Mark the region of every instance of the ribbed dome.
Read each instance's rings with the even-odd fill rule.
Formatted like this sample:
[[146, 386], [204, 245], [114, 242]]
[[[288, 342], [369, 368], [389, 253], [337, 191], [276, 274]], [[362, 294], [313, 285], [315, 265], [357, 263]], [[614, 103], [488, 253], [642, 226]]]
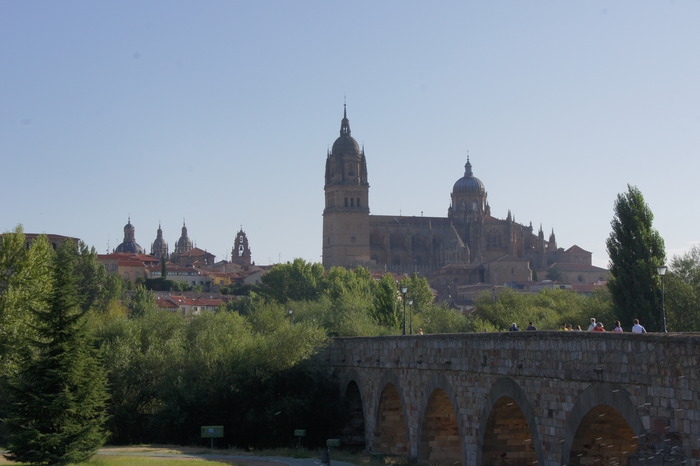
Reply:
[[137, 243], [134, 241], [130, 241], [128, 242], [124, 242], [117, 246], [115, 250], [116, 253], [128, 253], [145, 254], [145, 250]]
[[473, 176], [472, 167], [469, 159], [465, 165], [465, 175], [454, 184], [453, 191], [454, 193], [477, 194], [485, 194], [486, 192], [484, 185], [481, 180]]
[[116, 253], [133, 253], [144, 254], [145, 250], [135, 241], [135, 228], [130, 222], [130, 217], [127, 224], [124, 227], [124, 240], [115, 250]]

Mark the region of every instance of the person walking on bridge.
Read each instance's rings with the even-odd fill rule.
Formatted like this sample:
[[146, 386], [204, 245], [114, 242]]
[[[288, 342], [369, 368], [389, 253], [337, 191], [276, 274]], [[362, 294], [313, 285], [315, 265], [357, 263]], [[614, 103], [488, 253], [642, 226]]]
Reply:
[[588, 331], [592, 331], [597, 327], [596, 323], [596, 319], [595, 318], [591, 318], [590, 320], [590, 324], [588, 328]]
[[637, 334], [647, 333], [645, 328], [641, 325], [638, 319], [634, 319], [633, 322], [632, 333], [639, 333]]

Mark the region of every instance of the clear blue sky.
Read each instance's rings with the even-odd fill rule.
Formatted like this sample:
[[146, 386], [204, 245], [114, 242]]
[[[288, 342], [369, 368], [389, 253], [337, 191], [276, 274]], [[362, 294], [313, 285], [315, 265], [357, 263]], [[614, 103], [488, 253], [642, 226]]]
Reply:
[[664, 238], [669, 257], [700, 243], [700, 217], [697, 205], [700, 156], [700, 1], [692, 1], [370, 1], [31, 1], [0, 1], [0, 229], [6, 232], [21, 223], [28, 232], [77, 236], [102, 253], [119, 245], [129, 215], [139, 243], [149, 251], [160, 221], [171, 250], [185, 218], [193, 242], [224, 260], [240, 227], [247, 231], [255, 263], [263, 264], [300, 258], [320, 262], [325, 156], [339, 132], [345, 98], [353, 135], [366, 148], [372, 214], [446, 216], [453, 183], [462, 176], [468, 150], [475, 175], [485, 183], [493, 216], [505, 218], [510, 208], [517, 221], [555, 232], [560, 247], [576, 244], [593, 253], [594, 265], [606, 266], [605, 238], [609, 235], [615, 197], [630, 184], [638, 186], [655, 214], [654, 224]]

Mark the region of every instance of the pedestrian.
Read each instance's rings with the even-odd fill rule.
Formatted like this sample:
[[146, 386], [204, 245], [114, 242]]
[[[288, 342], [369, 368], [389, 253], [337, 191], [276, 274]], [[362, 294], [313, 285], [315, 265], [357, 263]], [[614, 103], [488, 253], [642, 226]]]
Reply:
[[593, 331], [596, 327], [596, 320], [595, 318], [591, 318], [590, 320], [590, 324], [588, 328], [588, 331]]
[[623, 329], [622, 329], [620, 321], [619, 320], [614, 322], [614, 327], [613, 332], [618, 333], [623, 333]]
[[596, 327], [591, 331], [604, 332], [605, 332], [604, 326], [602, 322], [597, 322]]
[[634, 319], [633, 322], [632, 333], [639, 333], [637, 334], [647, 333], [646, 329], [641, 325], [638, 319]]
[[510, 326], [509, 331], [513, 332], [515, 331], [519, 331], [519, 329], [516, 324], [517, 323], [512, 323], [511, 328]]
[[572, 328], [572, 324], [567, 324], [567, 331], [573, 331], [574, 329]]
[[423, 329], [421, 328], [418, 329], [418, 334], [421, 335], [425, 334], [424, 333]]
[[582, 330], [581, 326], [579, 325], [577, 325], [576, 329], [573, 330], [576, 331], [581, 332]]
[[531, 322], [530, 320], [529, 325], [526, 330], [533, 331], [538, 329], [534, 326], [534, 325], [532, 321]]
[[562, 323], [560, 329], [562, 331], [568, 331], [568, 329], [565, 323]]

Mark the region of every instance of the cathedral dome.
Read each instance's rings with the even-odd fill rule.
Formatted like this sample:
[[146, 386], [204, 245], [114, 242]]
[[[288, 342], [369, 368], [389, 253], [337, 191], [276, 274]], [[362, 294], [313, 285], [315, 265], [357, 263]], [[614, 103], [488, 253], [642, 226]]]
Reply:
[[135, 228], [130, 222], [130, 217], [127, 224], [124, 227], [124, 240], [115, 250], [116, 253], [133, 253], [144, 254], [145, 252], [143, 248], [135, 241]]
[[477, 178], [473, 176], [472, 167], [469, 159], [465, 165], [465, 175], [454, 184], [453, 193], [478, 194], [485, 194], [486, 192], [483, 182]]

